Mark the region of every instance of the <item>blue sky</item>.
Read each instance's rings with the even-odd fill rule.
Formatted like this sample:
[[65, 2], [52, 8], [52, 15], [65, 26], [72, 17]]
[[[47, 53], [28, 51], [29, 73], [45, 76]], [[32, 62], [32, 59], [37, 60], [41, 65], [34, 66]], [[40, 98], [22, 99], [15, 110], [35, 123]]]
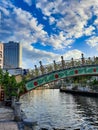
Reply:
[[23, 46], [23, 50], [22, 67], [25, 68], [34, 68], [34, 65], [39, 65], [39, 61], [41, 60], [42, 61], [44, 65], [49, 64], [53, 62], [53, 60], [60, 61], [61, 59], [61, 55], [63, 55], [65, 60], [68, 60], [72, 58], [77, 59], [81, 57], [81, 53], [85, 53], [84, 54], [85, 57], [89, 57], [98, 56], [98, 0], [4, 0], [0, 1], [0, 40], [2, 43], [10, 41], [18, 41]]

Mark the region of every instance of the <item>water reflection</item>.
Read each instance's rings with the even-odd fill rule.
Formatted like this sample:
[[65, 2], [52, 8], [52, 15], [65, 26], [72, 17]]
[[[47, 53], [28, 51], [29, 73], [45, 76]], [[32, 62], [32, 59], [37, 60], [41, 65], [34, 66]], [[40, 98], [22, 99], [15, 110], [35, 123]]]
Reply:
[[68, 129], [79, 128], [82, 123], [85, 122], [96, 127], [98, 126], [98, 121], [97, 123], [98, 117], [98, 100], [97, 98], [93, 98], [74, 96], [73, 95], [59, 92], [59, 90], [33, 90], [33, 91], [23, 96], [20, 100], [22, 103], [22, 108], [25, 112], [27, 116], [28, 117], [32, 118], [38, 121], [39, 125], [48, 125], [52, 127], [66, 128]]
[[75, 101], [77, 105], [77, 114], [79, 114], [83, 120], [91, 125], [92, 125], [97, 128], [98, 128], [98, 99], [97, 98], [93, 98], [80, 96], [74, 96]]

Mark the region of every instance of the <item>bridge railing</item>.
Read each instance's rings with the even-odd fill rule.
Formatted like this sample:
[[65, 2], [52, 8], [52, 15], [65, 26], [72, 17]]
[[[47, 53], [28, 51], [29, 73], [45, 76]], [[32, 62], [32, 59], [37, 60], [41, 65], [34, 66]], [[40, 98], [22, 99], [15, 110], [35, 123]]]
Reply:
[[42, 63], [40, 60], [39, 64], [40, 62], [40, 67], [37, 67], [35, 64], [35, 69], [31, 71], [33, 72], [33, 78], [36, 77], [40, 76], [44, 74], [47, 74], [51, 72], [59, 70], [66, 69], [74, 67], [79, 67], [87, 65], [97, 65], [98, 63], [98, 57], [94, 57], [90, 58], [91, 57], [85, 58], [84, 57], [83, 53], [82, 56], [80, 59], [75, 59], [71, 58], [71, 60], [64, 60], [62, 55], [61, 57], [61, 61], [57, 62], [54, 60], [53, 63], [46, 65], [42, 65]]

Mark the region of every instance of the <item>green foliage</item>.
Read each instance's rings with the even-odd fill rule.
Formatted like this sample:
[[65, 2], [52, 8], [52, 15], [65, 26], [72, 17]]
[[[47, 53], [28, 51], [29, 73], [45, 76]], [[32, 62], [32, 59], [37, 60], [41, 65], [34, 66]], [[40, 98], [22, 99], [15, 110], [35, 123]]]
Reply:
[[14, 75], [10, 76], [8, 72], [6, 72], [4, 73], [0, 68], [0, 85], [2, 85], [7, 99], [11, 99], [13, 95], [14, 97], [15, 95], [18, 99], [21, 92], [22, 93], [23, 93], [25, 89], [25, 81], [27, 80], [23, 79], [21, 82], [17, 83], [17, 82]]
[[98, 80], [94, 79], [92, 82], [92, 85], [98, 85]]
[[2, 84], [3, 76], [3, 72], [1, 68], [0, 71], [0, 85], [2, 88]]
[[96, 91], [97, 93], [98, 91], [98, 80], [94, 79], [93, 81], [90, 81], [89, 85], [91, 89]]

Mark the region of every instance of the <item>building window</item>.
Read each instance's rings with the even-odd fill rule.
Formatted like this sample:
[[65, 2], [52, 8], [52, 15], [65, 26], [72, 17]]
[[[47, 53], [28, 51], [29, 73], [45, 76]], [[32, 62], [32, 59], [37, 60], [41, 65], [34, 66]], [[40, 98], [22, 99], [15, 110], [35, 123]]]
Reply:
[[0, 54], [0, 58], [2, 58], [2, 54]]

